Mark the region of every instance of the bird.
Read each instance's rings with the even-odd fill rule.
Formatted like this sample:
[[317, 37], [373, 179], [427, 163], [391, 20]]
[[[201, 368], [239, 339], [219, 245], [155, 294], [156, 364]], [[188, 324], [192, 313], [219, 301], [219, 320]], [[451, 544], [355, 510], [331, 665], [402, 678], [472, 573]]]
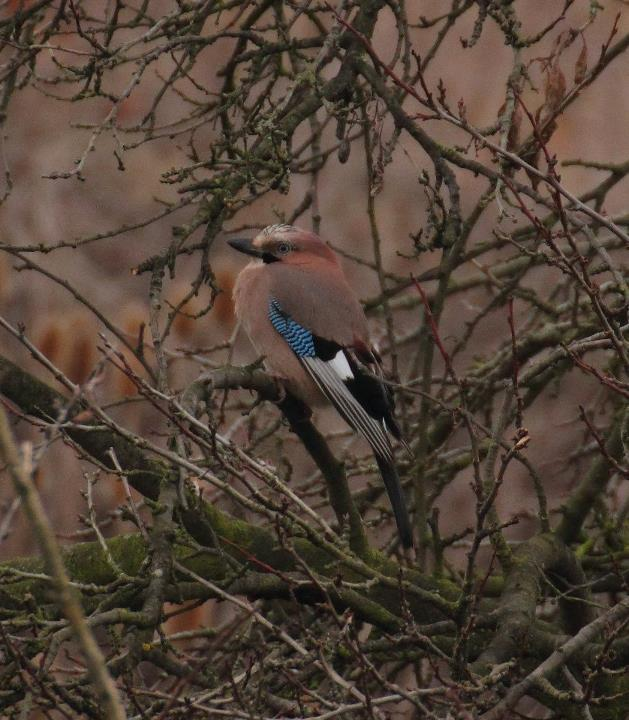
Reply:
[[394, 413], [394, 399], [390, 386], [385, 384], [380, 355], [370, 341], [367, 320], [357, 295], [351, 287], [333, 250], [316, 234], [288, 224], [271, 224], [252, 238], [232, 238], [227, 241], [232, 248], [254, 258], [237, 276], [233, 292], [236, 316], [271, 375], [280, 381], [284, 389], [311, 409], [329, 402], [356, 433], [361, 435], [371, 447], [390, 500], [402, 545], [406, 548], [413, 547], [413, 535], [405, 498], [396, 467], [391, 437], [405, 445]]

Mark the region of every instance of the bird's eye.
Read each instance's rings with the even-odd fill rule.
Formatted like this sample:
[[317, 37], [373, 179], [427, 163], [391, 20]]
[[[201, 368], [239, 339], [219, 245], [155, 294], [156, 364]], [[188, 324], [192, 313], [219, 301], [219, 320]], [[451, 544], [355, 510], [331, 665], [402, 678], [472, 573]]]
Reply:
[[277, 248], [277, 252], [282, 255], [287, 254], [291, 249], [291, 247], [289, 243], [285, 242], [282, 242], [278, 244]]

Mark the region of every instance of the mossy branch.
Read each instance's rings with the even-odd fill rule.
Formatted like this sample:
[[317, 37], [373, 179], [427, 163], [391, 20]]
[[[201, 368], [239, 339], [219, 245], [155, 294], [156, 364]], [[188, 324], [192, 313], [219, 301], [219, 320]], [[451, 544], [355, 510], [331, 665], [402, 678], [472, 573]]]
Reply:
[[[450, 582], [417, 572], [405, 571], [395, 562], [370, 549], [367, 562], [352, 559], [351, 553], [332, 556], [323, 548], [302, 537], [291, 538], [289, 546], [282, 547], [271, 531], [235, 518], [191, 494], [187, 507], [179, 509], [179, 517], [184, 528], [197, 543], [212, 549], [218, 539], [221, 551], [255, 572], [283, 573], [298, 570], [298, 559], [324, 578], [337, 578], [341, 581], [365, 582], [365, 591], [355, 596], [379, 605], [390, 614], [400, 616], [402, 604], [406, 602], [417, 622], [431, 622], [444, 617], [454, 606], [457, 590]], [[131, 485], [150, 499], [162, 483], [176, 476], [167, 464], [149, 457], [131, 442], [109, 430], [76, 430], [67, 428], [68, 435], [87, 453], [106, 466], [111, 466], [110, 447], [114, 447], [116, 456]], [[68, 401], [65, 397], [0, 355], [0, 391], [25, 413], [48, 422], [56, 418], [61, 408], [69, 408], [76, 413], [82, 409], [81, 403]], [[75, 546], [68, 556], [73, 576], [93, 583], [95, 568], [104, 569], [101, 560], [95, 562], [93, 555], [96, 550], [91, 544]], [[370, 622], [375, 622], [374, 605], [369, 612]], [[265, 382], [261, 374], [252, 376], [258, 381]], [[109, 576], [100, 582], [112, 582]], [[119, 563], [119, 556], [113, 555], [115, 561]], [[339, 598], [348, 594], [338, 592]], [[123, 563], [120, 567], [128, 573]]]

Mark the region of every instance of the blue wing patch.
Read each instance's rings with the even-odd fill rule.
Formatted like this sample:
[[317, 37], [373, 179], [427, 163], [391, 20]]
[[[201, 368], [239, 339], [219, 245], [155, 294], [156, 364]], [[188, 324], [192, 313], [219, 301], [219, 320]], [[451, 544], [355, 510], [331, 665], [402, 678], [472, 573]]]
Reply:
[[271, 298], [269, 302], [268, 311], [268, 316], [275, 330], [281, 335], [291, 348], [296, 355], [301, 358], [310, 357], [315, 357], [315, 348], [314, 339], [312, 333], [300, 325], [286, 314], [282, 310], [277, 300]]

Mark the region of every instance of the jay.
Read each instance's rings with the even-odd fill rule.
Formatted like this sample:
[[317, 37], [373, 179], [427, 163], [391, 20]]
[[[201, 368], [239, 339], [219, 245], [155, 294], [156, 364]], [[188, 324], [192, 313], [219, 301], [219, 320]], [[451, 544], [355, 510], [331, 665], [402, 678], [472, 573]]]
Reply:
[[372, 449], [391, 503], [402, 544], [407, 548], [412, 546], [412, 532], [405, 500], [396, 468], [390, 436], [402, 442], [399, 426], [395, 420], [393, 394], [383, 381], [379, 355], [369, 340], [366, 317], [356, 295], [348, 283], [335, 254], [316, 234], [286, 224], [275, 224], [264, 229], [253, 239], [234, 239], [227, 241], [234, 249], [256, 258], [239, 273], [234, 290], [236, 315], [256, 350], [263, 356], [266, 367], [290, 393], [311, 408], [329, 401], [352, 428], [366, 439]]

